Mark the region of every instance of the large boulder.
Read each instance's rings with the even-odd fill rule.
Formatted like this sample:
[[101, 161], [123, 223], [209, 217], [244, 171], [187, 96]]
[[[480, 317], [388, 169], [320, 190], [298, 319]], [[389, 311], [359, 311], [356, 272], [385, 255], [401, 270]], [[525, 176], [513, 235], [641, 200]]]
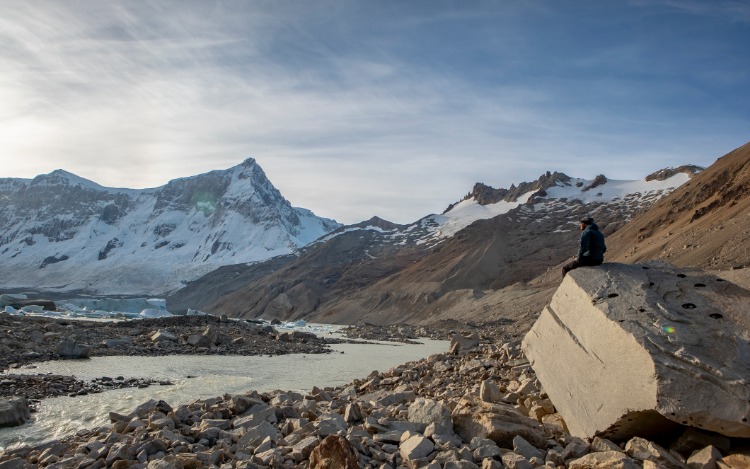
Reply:
[[55, 350], [61, 358], [72, 359], [82, 359], [89, 358], [91, 346], [81, 344], [67, 339], [60, 342]]
[[491, 404], [484, 402], [473, 396], [466, 396], [459, 401], [452, 413], [453, 429], [464, 441], [471, 441], [475, 437], [492, 440], [499, 446], [505, 448], [513, 448], [513, 438], [520, 435], [529, 442], [539, 447], [546, 445], [547, 438], [543, 428], [537, 421], [523, 415], [513, 406], [506, 404]]
[[598, 434], [619, 440], [660, 430], [669, 425], [687, 425], [735, 437], [750, 437], [750, 314], [750, 292], [713, 275], [697, 270], [679, 270], [661, 261], [638, 265], [608, 264], [593, 268], [580, 268], [569, 273], [524, 340], [523, 349], [543, 387], [564, 419], [571, 434], [582, 437], [592, 437]]
[[0, 427], [13, 426], [21, 425], [30, 419], [30, 409], [25, 397], [15, 397], [17, 398], [4, 399], [0, 399]]

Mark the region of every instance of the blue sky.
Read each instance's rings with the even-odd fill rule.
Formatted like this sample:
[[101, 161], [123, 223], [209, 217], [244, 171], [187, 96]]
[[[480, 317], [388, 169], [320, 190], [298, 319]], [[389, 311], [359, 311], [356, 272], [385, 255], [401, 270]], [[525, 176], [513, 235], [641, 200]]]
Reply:
[[442, 210], [468, 192], [476, 181], [503, 188], [553, 170], [588, 179], [602, 173], [613, 179], [638, 179], [660, 168], [688, 163], [710, 165], [715, 159], [750, 140], [750, 1], [635, 0], [629, 1], [333, 1], [192, 1], [4, 0], [0, 10], [0, 177], [30, 177], [62, 168], [106, 186], [139, 188], [160, 186], [171, 179], [233, 166], [253, 156], [290, 202], [347, 224], [376, 216], [405, 223]]

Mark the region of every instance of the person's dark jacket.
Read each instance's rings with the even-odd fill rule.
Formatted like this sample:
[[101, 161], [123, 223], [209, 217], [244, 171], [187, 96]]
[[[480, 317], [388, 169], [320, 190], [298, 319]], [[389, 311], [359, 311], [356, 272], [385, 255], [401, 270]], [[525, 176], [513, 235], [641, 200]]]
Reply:
[[578, 261], [585, 260], [600, 262], [603, 262], [604, 254], [606, 251], [606, 247], [603, 235], [596, 224], [592, 223], [585, 228], [580, 237], [580, 245], [578, 253]]

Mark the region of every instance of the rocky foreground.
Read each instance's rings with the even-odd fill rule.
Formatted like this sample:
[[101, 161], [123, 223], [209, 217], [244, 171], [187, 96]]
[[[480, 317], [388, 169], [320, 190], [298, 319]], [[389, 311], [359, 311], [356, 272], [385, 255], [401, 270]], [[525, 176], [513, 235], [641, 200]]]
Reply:
[[165, 402], [148, 401], [128, 415], [110, 414], [112, 425], [82, 431], [66, 439], [35, 448], [10, 448], [0, 458], [0, 469], [31, 467], [70, 468], [188, 468], [209, 467], [232, 468], [428, 468], [432, 469], [549, 468], [745, 468], [750, 466], [750, 448], [746, 440], [732, 439], [686, 427], [680, 435], [666, 437], [658, 443], [637, 437], [617, 443], [595, 437], [591, 442], [571, 436], [523, 355], [517, 340], [480, 345], [478, 339], [455, 339], [450, 353], [440, 354], [368, 376], [343, 387], [315, 389], [306, 394], [280, 391], [223, 396], [174, 407]]

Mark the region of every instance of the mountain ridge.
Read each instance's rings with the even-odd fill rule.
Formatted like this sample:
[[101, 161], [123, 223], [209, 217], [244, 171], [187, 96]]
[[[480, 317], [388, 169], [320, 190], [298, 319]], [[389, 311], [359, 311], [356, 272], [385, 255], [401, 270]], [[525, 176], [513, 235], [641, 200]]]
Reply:
[[158, 294], [176, 288], [220, 266], [240, 262], [260, 261], [279, 255], [288, 254], [340, 226], [333, 220], [317, 217], [309, 210], [293, 207], [271, 183], [255, 160], [248, 158], [238, 165], [189, 177], [175, 179], [160, 187], [145, 189], [107, 188], [63, 170], [56, 170], [32, 179], [8, 178], [0, 180], [0, 220], [6, 228], [0, 239], [0, 275], [3, 288], [29, 288], [37, 290], [79, 290], [97, 294]]
[[[559, 263], [575, 243], [577, 220], [591, 214], [604, 222], [603, 229], [613, 232], [633, 216], [688, 179], [687, 175], [675, 175], [662, 181], [610, 181], [602, 176], [591, 180], [572, 178], [561, 173], [546, 173], [535, 183], [519, 184], [527, 191], [510, 199], [489, 203], [479, 195], [470, 199], [464, 198], [441, 215], [429, 215], [409, 225], [387, 225], [385, 229], [369, 222], [343, 227], [305, 248], [306, 254], [291, 260], [275, 272], [263, 277], [255, 277], [252, 282], [211, 303], [205, 302], [197, 307], [232, 316], [289, 320], [302, 319], [333, 323], [427, 321], [445, 305], [464, 295], [479, 300], [491, 292], [531, 280], [550, 266]], [[529, 226], [537, 227], [544, 236], [534, 235]]]

